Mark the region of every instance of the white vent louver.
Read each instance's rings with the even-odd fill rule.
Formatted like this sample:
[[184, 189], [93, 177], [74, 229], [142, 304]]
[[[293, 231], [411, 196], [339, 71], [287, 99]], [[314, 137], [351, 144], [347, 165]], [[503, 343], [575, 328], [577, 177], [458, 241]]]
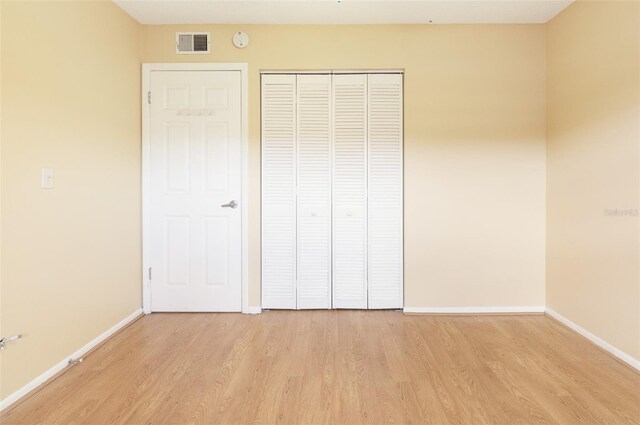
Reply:
[[210, 33], [176, 33], [176, 54], [206, 54], [210, 53]]

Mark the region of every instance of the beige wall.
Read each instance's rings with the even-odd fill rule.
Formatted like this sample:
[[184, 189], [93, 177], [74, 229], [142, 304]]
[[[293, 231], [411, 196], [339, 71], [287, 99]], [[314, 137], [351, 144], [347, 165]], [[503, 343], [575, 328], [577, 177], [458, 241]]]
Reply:
[[[4, 398], [90, 341], [140, 307], [140, 116], [139, 25], [111, 2], [4, 2], [2, 6], [2, 160], [1, 164], [2, 224], [2, 284], [0, 313], [3, 335], [24, 334], [24, 339], [0, 353], [1, 368], [0, 399]], [[41, 190], [40, 186], [40, 167], [53, 167], [55, 171], [55, 190]]]
[[[245, 62], [249, 63], [250, 141], [249, 165], [250, 226], [249, 231], [250, 305], [260, 305], [260, 160], [259, 70], [264, 69], [324, 69], [405, 68], [405, 304], [414, 307], [483, 306], [528, 306], [544, 304], [545, 162], [545, 35], [543, 25], [358, 26], [194, 25], [190, 26], [142, 26], [142, 62]], [[175, 56], [175, 31], [204, 30], [212, 32], [213, 54], [204, 56]], [[250, 45], [244, 50], [233, 48], [231, 41], [233, 32], [245, 30], [251, 37]]]
[[[640, 219], [637, 214], [640, 194], [640, 2], [598, 2], [578, 1], [552, 20], [547, 27], [548, 100], [547, 211], [547, 306], [635, 358], [640, 360]], [[635, 216], [607, 216], [607, 210], [635, 210]]]

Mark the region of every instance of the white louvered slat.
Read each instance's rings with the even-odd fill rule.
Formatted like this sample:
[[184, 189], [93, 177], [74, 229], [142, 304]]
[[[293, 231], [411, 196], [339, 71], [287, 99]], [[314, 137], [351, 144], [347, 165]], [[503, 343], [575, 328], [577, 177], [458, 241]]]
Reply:
[[403, 129], [402, 74], [369, 74], [368, 79], [368, 269], [368, 305], [370, 309], [387, 308], [401, 308], [403, 304], [403, 227], [402, 212], [403, 198], [402, 187]]
[[297, 309], [324, 309], [331, 308], [331, 262], [331, 249], [330, 240], [331, 234], [330, 199], [331, 183], [331, 75], [297, 75], [297, 188], [298, 192], [297, 209]]
[[295, 98], [296, 94], [296, 75], [262, 75], [262, 82], [262, 304], [263, 308], [284, 309], [296, 309], [296, 198], [295, 194], [296, 176], [296, 136], [295, 132], [296, 114]]
[[333, 199], [333, 307], [367, 309], [366, 199], [367, 159], [367, 74], [333, 75], [333, 185], [332, 189]]

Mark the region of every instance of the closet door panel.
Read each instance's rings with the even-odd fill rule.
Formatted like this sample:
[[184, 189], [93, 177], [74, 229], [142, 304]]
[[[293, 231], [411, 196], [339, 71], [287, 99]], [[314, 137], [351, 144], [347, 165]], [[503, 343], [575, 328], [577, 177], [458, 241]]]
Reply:
[[368, 305], [370, 309], [393, 308], [403, 308], [403, 197], [402, 188], [403, 170], [402, 166], [403, 152], [403, 125], [402, 74], [369, 74], [368, 79], [368, 263]]
[[333, 196], [333, 308], [367, 309], [367, 248], [366, 241], [367, 223], [366, 206], [367, 162], [367, 74], [354, 74], [354, 75], [333, 75]]
[[295, 309], [296, 305], [296, 134], [296, 75], [262, 75], [262, 308]]
[[331, 75], [297, 75], [297, 82], [297, 271], [297, 309], [331, 309], [331, 173]]

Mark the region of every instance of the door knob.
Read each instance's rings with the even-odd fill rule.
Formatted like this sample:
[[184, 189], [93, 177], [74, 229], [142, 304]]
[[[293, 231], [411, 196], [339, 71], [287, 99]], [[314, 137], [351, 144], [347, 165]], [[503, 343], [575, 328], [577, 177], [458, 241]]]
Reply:
[[226, 204], [222, 204], [221, 207], [226, 208], [230, 208], [234, 209], [238, 207], [239, 204], [238, 203], [236, 200], [233, 200]]

